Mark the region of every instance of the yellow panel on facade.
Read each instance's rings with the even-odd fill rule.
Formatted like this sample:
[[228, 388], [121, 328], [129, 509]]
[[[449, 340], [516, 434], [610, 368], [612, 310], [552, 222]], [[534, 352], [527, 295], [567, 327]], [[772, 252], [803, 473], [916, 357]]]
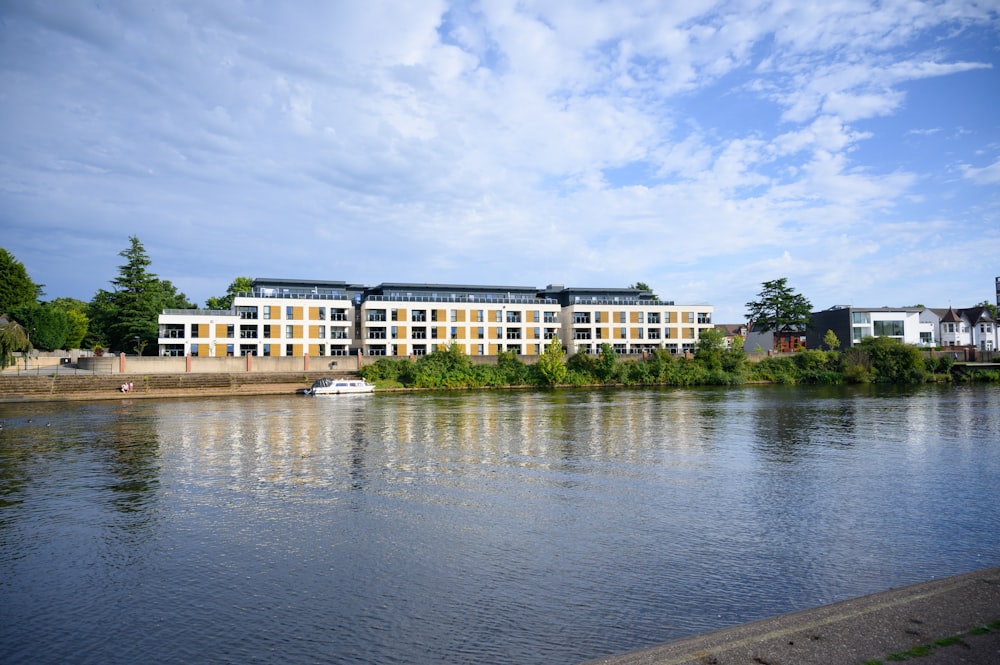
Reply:
[[630, 323], [639, 323], [639, 318], [640, 312], [635, 311], [631, 311], [629, 319]]
[[[486, 326], [487, 336], [488, 339], [498, 339], [497, 330], [496, 326]], [[495, 345], [489, 345], [492, 347]]]
[[216, 324], [216, 329], [215, 336], [225, 338], [227, 334], [227, 324]]
[[500, 350], [500, 346], [497, 344], [490, 344], [488, 345], [489, 351], [489, 355], [498, 355]]
[[[309, 338], [317, 338], [319, 335], [319, 330], [320, 326], [315, 325], [311, 325], [309, 328]], [[310, 350], [310, 356], [312, 353]]]
[[309, 317], [310, 320], [319, 320], [319, 307], [308, 307]]
[[695, 332], [695, 328], [684, 328], [684, 337], [688, 339], [695, 339], [696, 337]]
[[443, 322], [447, 321], [447, 310], [443, 309], [439, 309], [437, 312], [437, 322]]
[[640, 340], [641, 328], [634, 327], [629, 329], [629, 338], [633, 340]]
[[437, 326], [437, 331], [438, 339], [447, 339], [447, 326]]
[[293, 325], [292, 328], [292, 338], [303, 338], [303, 325]]
[[407, 316], [408, 314], [407, 309], [403, 308], [397, 308], [397, 317], [398, 321], [404, 321], [408, 320]]
[[314, 357], [320, 355], [319, 351], [318, 344], [310, 344], [308, 348], [309, 355]]
[[466, 310], [462, 309], [458, 309], [456, 312], [456, 322], [465, 322], [467, 319], [466, 314], [467, 314]]
[[269, 306], [270, 314], [270, 319], [276, 320], [280, 318], [280, 306], [273, 305], [275, 306]]
[[303, 320], [304, 316], [303, 317], [303, 312], [304, 308], [301, 306], [293, 307], [293, 312], [292, 319], [297, 320]]

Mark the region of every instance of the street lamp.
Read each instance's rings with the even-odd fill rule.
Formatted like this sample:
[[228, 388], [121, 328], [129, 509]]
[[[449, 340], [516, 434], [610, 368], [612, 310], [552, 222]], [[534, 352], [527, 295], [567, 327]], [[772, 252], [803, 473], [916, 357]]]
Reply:
[[141, 355], [140, 343], [140, 339], [141, 339], [139, 335], [135, 335], [134, 338], [135, 341], [136, 355], [139, 356]]

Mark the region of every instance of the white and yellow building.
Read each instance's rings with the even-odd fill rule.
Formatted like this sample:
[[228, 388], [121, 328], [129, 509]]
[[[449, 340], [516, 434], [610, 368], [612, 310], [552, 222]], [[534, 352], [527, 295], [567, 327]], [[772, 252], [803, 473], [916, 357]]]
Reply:
[[599, 352], [605, 342], [621, 354], [637, 354], [663, 348], [678, 354], [694, 349], [700, 330], [713, 327], [711, 306], [680, 306], [654, 298], [650, 293], [636, 289], [588, 289], [550, 285], [543, 290], [532, 287], [388, 283], [368, 288], [343, 282], [255, 279], [252, 292], [235, 296], [232, 310], [166, 310], [159, 316], [159, 355], [224, 356], [340, 356], [359, 353], [368, 356], [419, 356], [456, 345], [469, 356], [493, 356], [504, 350], [527, 356], [540, 355], [552, 338], [559, 338], [569, 353]]

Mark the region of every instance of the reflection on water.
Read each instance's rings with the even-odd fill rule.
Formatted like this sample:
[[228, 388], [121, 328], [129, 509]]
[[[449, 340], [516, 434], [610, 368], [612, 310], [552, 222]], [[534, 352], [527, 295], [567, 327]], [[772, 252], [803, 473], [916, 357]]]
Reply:
[[308, 399], [294, 396], [74, 404], [0, 405], [0, 649], [11, 662], [372, 662], [573, 662], [924, 579], [1000, 564], [999, 488], [1000, 392], [994, 387], [897, 389], [768, 387], [739, 389], [473, 392]]

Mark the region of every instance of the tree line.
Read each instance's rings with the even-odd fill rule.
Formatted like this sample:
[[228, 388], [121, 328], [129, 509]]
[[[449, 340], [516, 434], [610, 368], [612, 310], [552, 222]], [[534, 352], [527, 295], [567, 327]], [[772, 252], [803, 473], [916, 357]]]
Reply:
[[[20, 261], [5, 248], [0, 249], [0, 368], [12, 364], [16, 354], [38, 349], [45, 351], [80, 348], [92, 349], [99, 354], [109, 350], [153, 355], [157, 354], [158, 316], [165, 309], [192, 309], [197, 307], [168, 280], [159, 278], [151, 269], [152, 262], [139, 238], [130, 235], [128, 247], [118, 253], [124, 260], [108, 289], [100, 289], [89, 302], [65, 297], [44, 301], [44, 285], [35, 282]], [[250, 277], [241, 277], [234, 280], [225, 296], [209, 298], [205, 305], [210, 309], [229, 309], [236, 292], [250, 289]]]

